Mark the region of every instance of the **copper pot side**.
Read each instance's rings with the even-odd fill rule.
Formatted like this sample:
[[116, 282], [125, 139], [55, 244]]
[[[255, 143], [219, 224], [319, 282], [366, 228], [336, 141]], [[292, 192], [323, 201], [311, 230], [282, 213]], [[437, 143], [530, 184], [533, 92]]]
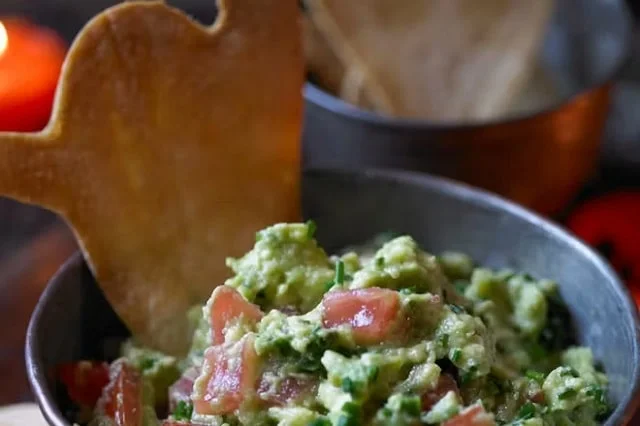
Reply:
[[[528, 117], [510, 121], [473, 125], [437, 125], [400, 121], [382, 117], [348, 106], [333, 96], [314, 87], [307, 87], [306, 119], [303, 140], [303, 158], [306, 168], [329, 167], [350, 169], [368, 167], [400, 169], [426, 172], [455, 179], [499, 194], [544, 214], [552, 214], [560, 211], [574, 198], [592, 174], [597, 164], [609, 106], [611, 82], [575, 96], [557, 108]], [[336, 103], [342, 104], [337, 108], [331, 108]]]
[[593, 173], [597, 162], [609, 106], [611, 83], [578, 96], [558, 110], [546, 112], [530, 118], [501, 124], [444, 132], [439, 139], [430, 142], [434, 146], [430, 156], [440, 156], [438, 161], [428, 160], [429, 169], [446, 176], [490, 190], [545, 214], [556, 213], [570, 202]]
[[352, 169], [369, 167], [414, 170], [453, 178], [497, 193], [544, 214], [560, 212], [570, 203], [595, 171], [608, 117], [612, 89], [617, 77], [629, 58], [633, 20], [624, 0], [599, 1], [595, 0], [558, 0], [541, 50], [540, 63], [558, 90], [559, 102], [539, 112], [480, 122], [457, 122], [445, 123], [385, 116], [350, 105], [311, 82], [305, 88], [306, 107], [303, 140], [303, 159], [305, 168], [327, 167]]

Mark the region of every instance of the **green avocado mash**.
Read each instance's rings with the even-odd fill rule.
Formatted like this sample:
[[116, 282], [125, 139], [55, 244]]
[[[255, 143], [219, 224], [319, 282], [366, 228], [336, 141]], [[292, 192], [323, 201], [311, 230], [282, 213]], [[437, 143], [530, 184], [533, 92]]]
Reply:
[[609, 414], [606, 398], [607, 377], [595, 368], [590, 349], [574, 346], [567, 316], [554, 282], [516, 272], [477, 267], [468, 256], [450, 251], [437, 257], [422, 250], [411, 236], [400, 236], [349, 250], [329, 257], [314, 239], [315, 224], [300, 224], [278, 224], [258, 232], [254, 248], [242, 257], [226, 261], [235, 274], [214, 292], [209, 303], [190, 312], [196, 330], [191, 351], [186, 359], [178, 361], [127, 343], [123, 353], [155, 387], [157, 405], [166, 402], [167, 389], [181, 373], [194, 375], [181, 402], [169, 401], [175, 420], [190, 420], [195, 425], [351, 426], [478, 425], [596, 425]]

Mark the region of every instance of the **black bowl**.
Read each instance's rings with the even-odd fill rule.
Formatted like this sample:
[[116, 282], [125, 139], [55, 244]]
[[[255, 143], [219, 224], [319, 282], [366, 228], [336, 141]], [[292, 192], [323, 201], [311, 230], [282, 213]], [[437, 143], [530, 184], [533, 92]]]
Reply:
[[[639, 322], [635, 305], [614, 272], [597, 254], [553, 224], [513, 204], [489, 194], [444, 180], [408, 172], [376, 171], [357, 172], [311, 171], [305, 175], [303, 183], [303, 208], [305, 216], [317, 221], [319, 241], [329, 249], [336, 249], [355, 242], [362, 242], [377, 232], [389, 230], [412, 234], [426, 248], [434, 252], [450, 249], [467, 252], [479, 262], [496, 267], [507, 266], [557, 280], [561, 285], [561, 293], [574, 317], [579, 342], [591, 347], [610, 378], [610, 397], [616, 408], [605, 425], [620, 425], [630, 419], [634, 411], [640, 384]], [[29, 378], [46, 419], [54, 426], [69, 426], [63, 414], [67, 408], [60, 399], [50, 372], [59, 362], [107, 356], [109, 343], [125, 337], [128, 333], [101, 294], [80, 255], [75, 255], [54, 277], [38, 303], [28, 330], [26, 354]]]

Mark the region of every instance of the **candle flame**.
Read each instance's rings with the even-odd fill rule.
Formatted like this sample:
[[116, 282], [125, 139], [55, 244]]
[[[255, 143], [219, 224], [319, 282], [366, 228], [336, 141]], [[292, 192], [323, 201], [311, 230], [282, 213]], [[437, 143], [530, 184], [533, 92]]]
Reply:
[[9, 40], [8, 39], [8, 34], [6, 28], [2, 22], [0, 20], [0, 57], [4, 54], [8, 47]]

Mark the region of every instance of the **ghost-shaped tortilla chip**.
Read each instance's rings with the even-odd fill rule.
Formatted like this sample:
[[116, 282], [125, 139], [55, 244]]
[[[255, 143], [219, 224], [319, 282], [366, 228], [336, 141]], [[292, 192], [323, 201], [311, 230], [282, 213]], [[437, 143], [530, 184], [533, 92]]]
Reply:
[[59, 213], [73, 227], [87, 261], [110, 302], [140, 342], [173, 354], [185, 353], [191, 338], [185, 311], [203, 301], [226, 276], [225, 256], [235, 256], [250, 248], [257, 230], [273, 222], [295, 220], [299, 217], [299, 148], [304, 70], [298, 3], [294, 0], [220, 0], [218, 20], [211, 26], [204, 26], [160, 1], [127, 2], [104, 11], [87, 24], [71, 47], [62, 72], [51, 120], [44, 132], [30, 134], [0, 133], [0, 193], [24, 202], [40, 205]]

